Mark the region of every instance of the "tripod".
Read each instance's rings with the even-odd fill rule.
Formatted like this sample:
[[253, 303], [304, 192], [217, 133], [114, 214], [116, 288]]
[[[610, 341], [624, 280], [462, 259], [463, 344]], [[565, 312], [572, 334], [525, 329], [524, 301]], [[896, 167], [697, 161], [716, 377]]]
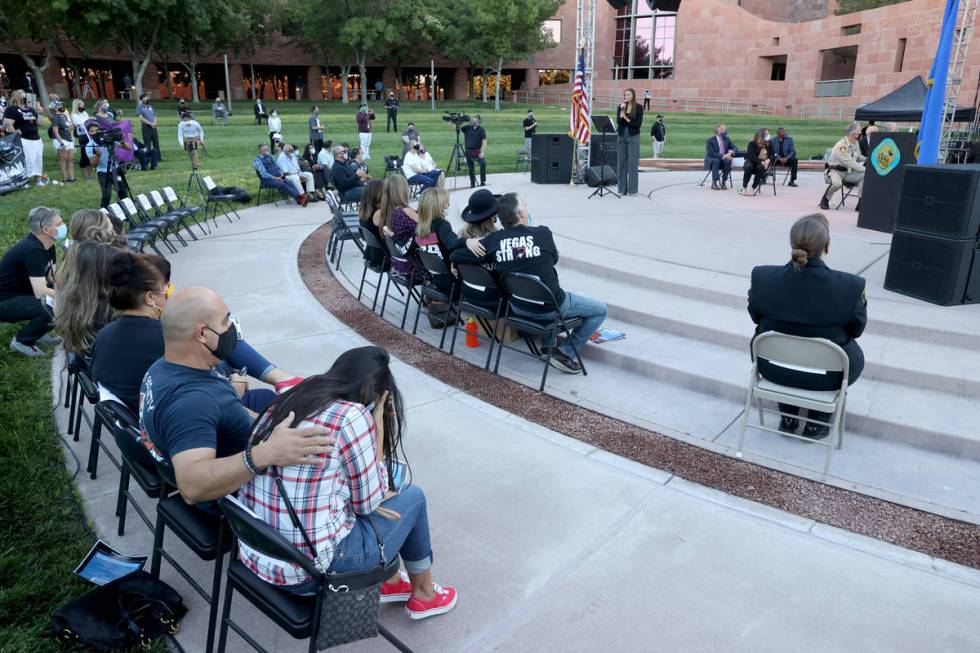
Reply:
[[192, 185], [196, 185], [198, 194], [202, 202], [206, 200], [207, 194], [204, 184], [194, 163], [193, 153], [196, 148], [197, 143], [190, 142], [185, 149], [191, 164], [191, 173], [189, 174], [186, 193], [190, 193]]
[[108, 158], [107, 167], [107, 171], [104, 178], [100, 180], [101, 200], [102, 209], [106, 207], [111, 203], [113, 190], [114, 189], [119, 200], [132, 195], [129, 185], [124, 173], [119, 168], [119, 163], [115, 151], [115, 145], [111, 144], [107, 146], [103, 146], [107, 153]]
[[452, 171], [453, 179], [453, 190], [457, 190], [458, 176], [462, 168], [465, 153], [460, 142], [461, 124], [455, 124], [456, 132], [456, 139], [450, 156], [446, 168], [447, 173]]

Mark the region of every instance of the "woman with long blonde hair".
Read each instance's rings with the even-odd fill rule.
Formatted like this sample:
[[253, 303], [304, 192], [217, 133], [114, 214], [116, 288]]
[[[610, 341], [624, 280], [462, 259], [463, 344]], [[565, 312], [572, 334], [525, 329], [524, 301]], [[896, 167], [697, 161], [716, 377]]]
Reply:
[[66, 351], [78, 354], [87, 354], [95, 340], [96, 333], [111, 320], [112, 311], [109, 305], [105, 276], [109, 261], [118, 250], [104, 243], [92, 240], [72, 245], [59, 271], [54, 326], [61, 337]]
[[410, 206], [410, 192], [407, 181], [400, 175], [390, 175], [384, 179], [383, 192], [379, 208], [374, 219], [376, 224], [382, 225], [382, 233], [393, 240], [394, 244], [406, 254], [406, 262], [392, 261], [392, 271], [407, 277], [420, 279], [424, 278], [424, 270], [414, 252], [414, 238], [418, 221], [418, 215]]

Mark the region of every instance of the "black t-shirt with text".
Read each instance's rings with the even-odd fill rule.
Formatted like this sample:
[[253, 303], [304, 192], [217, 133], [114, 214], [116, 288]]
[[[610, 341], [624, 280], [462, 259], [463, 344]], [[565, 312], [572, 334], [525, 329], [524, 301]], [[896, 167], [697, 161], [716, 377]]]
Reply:
[[481, 150], [483, 141], [486, 139], [486, 133], [483, 127], [481, 126], [475, 128], [471, 125], [464, 125], [461, 130], [464, 135], [465, 150], [469, 151], [476, 150]]
[[56, 253], [54, 245], [46, 250], [43, 245], [35, 235], [29, 234], [6, 252], [0, 262], [0, 301], [17, 296], [34, 296], [33, 288], [30, 282], [30, 277], [48, 278], [55, 265], [56, 259]]
[[536, 131], [535, 119], [532, 117], [526, 117], [523, 121], [525, 136], [532, 136]]
[[3, 118], [13, 120], [15, 130], [20, 130], [22, 139], [31, 140], [39, 140], [39, 134], [37, 124], [37, 114], [31, 107], [10, 105], [4, 110]]

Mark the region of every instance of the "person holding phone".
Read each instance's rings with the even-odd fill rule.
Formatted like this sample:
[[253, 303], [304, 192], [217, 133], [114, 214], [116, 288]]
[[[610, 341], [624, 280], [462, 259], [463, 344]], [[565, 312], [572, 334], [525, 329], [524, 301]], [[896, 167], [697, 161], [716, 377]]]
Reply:
[[[331, 454], [318, 456], [304, 464], [255, 470], [257, 474], [240, 489], [237, 499], [301, 550], [307, 551], [303, 532], [295, 527], [275, 479], [281, 479], [285, 493], [297, 514], [303, 515], [304, 528], [328, 574], [370, 570], [382, 563], [381, 539], [386, 562], [398, 553], [408, 574], [399, 573], [381, 585], [381, 603], [406, 602], [406, 612], [410, 619], [421, 619], [448, 612], [456, 605], [457, 590], [432, 583], [432, 556], [426, 499], [419, 487], [402, 483], [400, 491], [392, 491], [404, 426], [402, 398], [391, 372], [388, 351], [371, 345], [346, 351], [324, 374], [312, 376], [272, 402], [253, 427], [252, 446], [259, 446], [285, 418], [294, 426], [325, 427], [337, 443]], [[301, 596], [315, 594], [317, 583], [299, 566], [264, 555], [240, 542], [239, 558], [259, 578]]]

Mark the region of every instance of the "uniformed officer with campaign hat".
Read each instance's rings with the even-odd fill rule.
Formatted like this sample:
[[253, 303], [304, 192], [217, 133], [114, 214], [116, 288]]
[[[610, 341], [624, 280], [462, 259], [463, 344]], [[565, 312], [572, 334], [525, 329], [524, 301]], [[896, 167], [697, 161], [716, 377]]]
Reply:
[[830, 209], [829, 202], [844, 184], [856, 186], [853, 192], [858, 198], [858, 208], [860, 203], [864, 178], [865, 167], [864, 163], [866, 159], [860, 152], [859, 141], [861, 137], [861, 128], [859, 123], [853, 121], [847, 128], [844, 136], [833, 146], [825, 175], [825, 179], [829, 185], [820, 202], [819, 208], [826, 210]]

